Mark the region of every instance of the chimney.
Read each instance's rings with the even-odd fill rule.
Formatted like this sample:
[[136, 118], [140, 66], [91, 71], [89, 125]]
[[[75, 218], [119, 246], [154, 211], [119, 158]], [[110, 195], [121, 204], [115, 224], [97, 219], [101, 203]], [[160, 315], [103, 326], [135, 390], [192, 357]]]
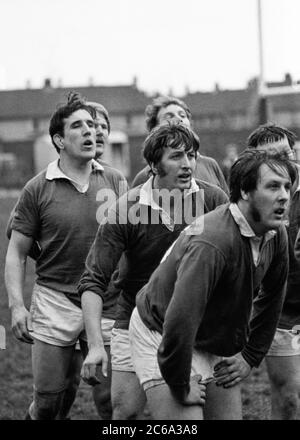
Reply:
[[257, 91], [258, 87], [258, 79], [259, 78], [256, 77], [252, 78], [248, 81], [247, 86], [248, 89], [256, 89]]
[[132, 85], [135, 89], [136, 88], [138, 87], [138, 77], [135, 75], [134, 74]]
[[174, 96], [173, 89], [172, 87], [169, 87], [168, 94], [169, 97], [173, 97]]
[[292, 77], [290, 73], [286, 73], [285, 75], [284, 84], [288, 86], [291, 86], [292, 84]]
[[45, 78], [44, 83], [44, 89], [50, 89], [52, 88], [51, 79], [49, 78]]

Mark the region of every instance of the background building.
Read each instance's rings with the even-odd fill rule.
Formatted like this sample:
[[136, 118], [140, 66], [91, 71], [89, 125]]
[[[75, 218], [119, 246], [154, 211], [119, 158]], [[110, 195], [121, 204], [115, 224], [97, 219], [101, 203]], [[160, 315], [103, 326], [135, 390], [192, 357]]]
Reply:
[[[111, 145], [103, 158], [122, 171], [130, 181], [143, 166], [141, 147], [147, 133], [145, 123], [144, 113], [146, 105], [151, 102], [152, 97], [148, 96], [142, 91], [138, 89], [136, 80], [129, 86], [97, 86], [60, 88], [52, 86], [50, 80], [46, 78], [43, 89], [32, 89], [0, 91], [0, 187], [20, 187], [31, 177], [46, 166], [48, 162], [57, 157], [48, 135], [49, 120], [58, 102], [65, 102], [67, 93], [71, 90], [76, 90], [89, 100], [101, 102], [108, 110], [111, 118]], [[213, 92], [203, 92], [187, 93], [181, 97], [189, 106], [193, 114], [194, 128], [200, 136], [202, 153], [213, 157], [221, 162], [225, 155], [225, 147], [229, 144], [235, 144], [239, 152], [244, 149], [245, 140], [253, 129], [262, 122], [263, 118], [258, 90], [257, 79], [249, 80], [247, 87], [241, 90], [221, 90], [217, 84]], [[268, 97], [266, 107], [268, 120], [284, 125], [296, 132], [300, 138], [300, 93], [292, 93], [288, 94]], [[269, 83], [268, 87], [274, 88], [292, 84], [292, 78], [288, 73], [282, 82]]]

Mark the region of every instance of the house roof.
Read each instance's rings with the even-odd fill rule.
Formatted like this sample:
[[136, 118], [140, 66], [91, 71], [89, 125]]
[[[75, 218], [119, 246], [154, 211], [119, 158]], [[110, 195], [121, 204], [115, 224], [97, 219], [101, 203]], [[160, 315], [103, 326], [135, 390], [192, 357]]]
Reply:
[[30, 89], [20, 90], [0, 91], [0, 119], [14, 118], [43, 117], [49, 117], [53, 112], [59, 103], [66, 102], [66, 96], [69, 91], [76, 90], [89, 100], [98, 101], [106, 107], [110, 114], [139, 113], [144, 112], [146, 105], [151, 101], [144, 92], [139, 91], [134, 85], [127, 86], [102, 86], [78, 87], [58, 88], [46, 87], [42, 89]]
[[[0, 119], [39, 118], [49, 118], [59, 103], [65, 102], [67, 93], [72, 90], [76, 90], [89, 100], [101, 102], [108, 110], [111, 115], [138, 114], [143, 114], [147, 105], [151, 102], [151, 98], [141, 91], [134, 85], [123, 85], [121, 86], [99, 86], [77, 87], [59, 88], [45, 87], [41, 89], [31, 89], [0, 91]], [[245, 114], [255, 109], [258, 99], [257, 91], [255, 87], [239, 90], [220, 90], [213, 92], [201, 92], [189, 93], [181, 98], [191, 109], [194, 118], [216, 115], [223, 116], [229, 114]], [[300, 93], [292, 93], [287, 95], [269, 96], [274, 111], [300, 111]]]
[[191, 109], [194, 116], [218, 115], [222, 115], [230, 113], [246, 113], [249, 108], [252, 108], [253, 103], [253, 99], [257, 99], [257, 94], [255, 89], [249, 88], [250, 89], [238, 90], [225, 90], [207, 93], [201, 92], [190, 93], [183, 97], [182, 98]]

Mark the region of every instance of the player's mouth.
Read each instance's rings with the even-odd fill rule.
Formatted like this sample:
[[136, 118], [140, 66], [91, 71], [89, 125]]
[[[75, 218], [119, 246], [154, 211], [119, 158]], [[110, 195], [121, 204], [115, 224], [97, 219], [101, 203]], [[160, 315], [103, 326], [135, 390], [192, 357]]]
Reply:
[[96, 145], [99, 146], [103, 146], [104, 144], [104, 140], [101, 138], [96, 138]]
[[191, 173], [183, 173], [179, 175], [178, 174], [178, 179], [184, 182], [189, 182], [191, 179]]
[[90, 139], [86, 139], [83, 143], [84, 146], [87, 147], [92, 147], [94, 144], [92, 140]]
[[278, 208], [273, 211], [276, 217], [280, 218], [281, 219], [284, 215], [286, 212], [286, 208], [282, 207], [280, 208]]

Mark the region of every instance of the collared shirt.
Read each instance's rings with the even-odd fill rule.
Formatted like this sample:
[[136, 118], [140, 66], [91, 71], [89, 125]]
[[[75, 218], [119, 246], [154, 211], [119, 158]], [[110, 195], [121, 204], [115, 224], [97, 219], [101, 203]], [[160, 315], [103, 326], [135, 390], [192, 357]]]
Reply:
[[[70, 181], [79, 193], [86, 193], [89, 187], [89, 182], [83, 185], [82, 185], [73, 179], [68, 176], [63, 172], [59, 166], [59, 159], [57, 159], [49, 164], [47, 168], [46, 175], [46, 179], [48, 180], [61, 179], [66, 179]], [[104, 169], [102, 165], [93, 159], [92, 160], [92, 171], [96, 170], [97, 171], [103, 171]]]
[[242, 213], [237, 204], [231, 203], [229, 207], [231, 213], [235, 221], [239, 227], [242, 236], [248, 237], [250, 242], [253, 259], [255, 266], [257, 266], [259, 261], [260, 253], [262, 246], [276, 234], [276, 230], [271, 230], [267, 232], [261, 237], [256, 236], [253, 230]]
[[[174, 220], [171, 217], [166, 210], [165, 210], [156, 203], [153, 196], [153, 184], [154, 176], [151, 176], [142, 186], [140, 190], [140, 201], [139, 199], [140, 204], [150, 206], [154, 210], [158, 210], [160, 213], [161, 219], [164, 225], [171, 231], [173, 231], [175, 226]], [[199, 188], [194, 178], [191, 178], [191, 185], [189, 189], [183, 191], [183, 199], [184, 199], [193, 193], [198, 192]]]
[[[60, 169], [56, 161], [28, 182], [22, 191], [12, 219], [11, 228], [39, 242], [41, 250], [37, 257], [36, 263], [37, 283], [42, 286], [62, 292], [76, 305], [80, 305], [80, 300], [77, 293], [77, 285], [84, 268], [86, 257], [95, 237], [99, 224], [98, 209], [102, 202], [98, 197], [99, 191], [110, 189], [119, 197], [121, 190], [127, 186], [124, 176], [118, 171], [112, 168], [104, 166], [102, 171], [102, 165], [92, 161], [92, 172], [90, 173], [88, 189], [84, 193], [80, 192]], [[114, 308], [115, 298], [114, 302], [106, 306]]]

